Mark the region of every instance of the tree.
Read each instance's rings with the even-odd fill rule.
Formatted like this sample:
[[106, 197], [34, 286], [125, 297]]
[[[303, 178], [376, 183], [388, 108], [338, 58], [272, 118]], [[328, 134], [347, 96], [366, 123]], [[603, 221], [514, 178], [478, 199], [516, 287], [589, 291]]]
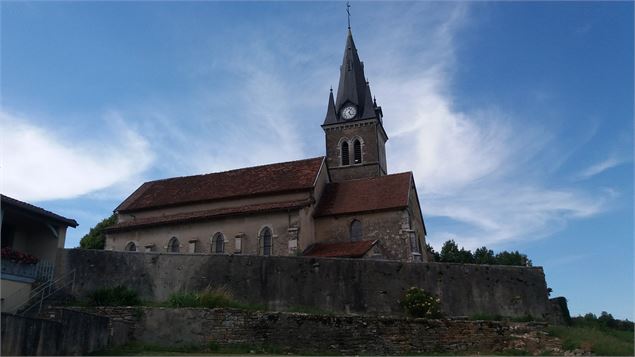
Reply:
[[440, 260], [440, 255], [438, 252], [434, 251], [434, 249], [430, 244], [426, 243], [426, 249], [429, 255], [430, 256], [432, 257], [434, 262], [439, 262]]
[[532, 266], [532, 262], [528, 259], [526, 255], [522, 254], [517, 251], [511, 252], [506, 251], [502, 251], [496, 255], [496, 263], [500, 265], [504, 265], [527, 266]]
[[474, 253], [474, 260], [476, 264], [487, 264], [492, 265], [496, 264], [496, 260], [493, 251], [483, 246], [483, 247], [476, 249]]
[[111, 216], [103, 220], [93, 227], [85, 236], [81, 238], [80, 243], [80, 247], [84, 249], [104, 249], [105, 243], [105, 236], [104, 229], [115, 224], [117, 219], [114, 213]]
[[456, 263], [460, 262], [459, 251], [458, 246], [454, 240], [448, 240], [443, 244], [440, 255], [440, 261], [447, 263]]

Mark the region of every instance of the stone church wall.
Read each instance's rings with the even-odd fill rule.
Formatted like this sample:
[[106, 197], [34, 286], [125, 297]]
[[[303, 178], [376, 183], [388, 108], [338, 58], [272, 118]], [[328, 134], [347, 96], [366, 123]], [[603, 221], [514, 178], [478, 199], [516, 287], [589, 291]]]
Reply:
[[350, 242], [350, 226], [352, 221], [356, 219], [360, 221], [362, 225], [362, 240], [380, 240], [379, 244], [384, 258], [387, 259], [410, 261], [411, 257], [409, 243], [409, 233], [403, 230], [409, 228], [407, 214], [405, 210], [400, 209], [398, 210], [363, 213], [315, 218], [316, 235], [320, 241], [331, 241]]
[[[225, 253], [259, 254], [259, 244], [258, 235], [261, 229], [267, 226], [271, 228], [273, 233], [273, 255], [288, 255], [289, 228], [300, 226], [298, 210], [289, 212], [277, 212], [258, 215], [249, 215], [220, 218], [204, 222], [168, 225], [107, 234], [106, 249], [123, 251], [129, 242], [134, 242], [139, 251], [145, 251], [145, 246], [155, 244], [151, 251], [166, 252], [169, 240], [176, 236], [180, 244], [180, 252], [187, 253], [212, 253], [212, 237], [219, 232], [225, 236]], [[236, 238], [240, 238], [240, 251], [236, 249]], [[196, 241], [193, 247], [189, 241]]]
[[391, 261], [294, 257], [230, 256], [224, 255], [136, 253], [73, 249], [59, 251], [57, 274], [76, 270], [75, 294], [85, 296], [98, 288], [125, 285], [138, 291], [142, 298], [147, 300], [164, 301], [175, 291], [197, 291], [209, 286], [227, 286], [238, 300], [251, 303], [265, 304], [272, 309], [308, 306], [326, 310], [345, 312], [398, 315], [403, 313], [399, 301], [408, 287], [418, 286], [440, 297], [443, 309], [449, 316], [467, 316], [482, 314], [520, 317], [530, 315], [536, 318], [546, 317], [549, 310], [547, 288], [542, 268], [429, 263], [408, 263]]

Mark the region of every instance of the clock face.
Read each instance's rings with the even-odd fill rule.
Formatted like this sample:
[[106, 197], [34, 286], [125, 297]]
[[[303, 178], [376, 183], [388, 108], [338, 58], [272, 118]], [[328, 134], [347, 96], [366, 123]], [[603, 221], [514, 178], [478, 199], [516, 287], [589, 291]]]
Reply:
[[343, 119], [348, 120], [353, 118], [356, 116], [357, 110], [355, 106], [350, 105], [345, 107], [344, 107], [341, 114]]

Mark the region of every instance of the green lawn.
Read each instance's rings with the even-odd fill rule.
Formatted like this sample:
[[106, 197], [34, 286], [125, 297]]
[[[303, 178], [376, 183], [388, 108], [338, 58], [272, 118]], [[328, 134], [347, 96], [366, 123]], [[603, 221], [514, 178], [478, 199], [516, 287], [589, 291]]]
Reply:
[[627, 331], [607, 328], [588, 326], [573, 326], [553, 326], [548, 329], [550, 334], [559, 338], [563, 341], [563, 348], [566, 350], [571, 350], [579, 348], [590, 351], [595, 355], [616, 356], [634, 356], [634, 334], [633, 330]]

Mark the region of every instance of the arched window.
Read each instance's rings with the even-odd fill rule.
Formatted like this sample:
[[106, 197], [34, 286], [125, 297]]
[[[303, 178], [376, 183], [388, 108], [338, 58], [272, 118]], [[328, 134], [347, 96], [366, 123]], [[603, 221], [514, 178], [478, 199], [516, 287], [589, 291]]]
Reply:
[[350, 229], [350, 237], [351, 241], [358, 241], [362, 239], [362, 225], [360, 221], [355, 219], [351, 222]]
[[167, 248], [167, 252], [178, 253], [180, 250], [180, 245], [179, 241], [176, 237], [172, 237], [168, 243]]
[[264, 227], [261, 232], [261, 236], [262, 254], [265, 256], [270, 256], [272, 253], [272, 233], [270, 228], [268, 227]]
[[350, 164], [349, 157], [349, 147], [348, 142], [345, 141], [341, 143], [341, 162], [342, 166], [348, 165]]
[[224, 253], [224, 237], [222, 233], [219, 232], [214, 235], [213, 240], [213, 252], [217, 254], [221, 254]]
[[361, 144], [359, 140], [357, 138], [354, 142], [354, 164], [357, 164], [362, 163], [362, 155]]
[[126, 251], [133, 251], [131, 252], [137, 251], [136, 244], [134, 242], [130, 242], [126, 245], [125, 250]]

